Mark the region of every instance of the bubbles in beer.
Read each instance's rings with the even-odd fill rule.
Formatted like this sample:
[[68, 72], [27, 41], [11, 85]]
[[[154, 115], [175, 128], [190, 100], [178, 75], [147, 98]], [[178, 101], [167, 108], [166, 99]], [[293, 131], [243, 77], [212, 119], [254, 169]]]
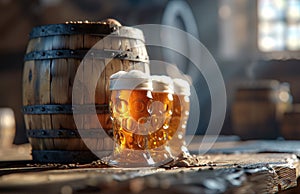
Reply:
[[127, 109], [128, 105], [127, 101], [123, 100], [124, 99], [120, 99], [118, 100], [117, 100], [115, 105], [116, 109], [116, 110], [119, 114], [123, 114], [127, 112]]
[[[115, 141], [115, 152], [125, 155], [132, 159], [126, 159], [132, 161], [133, 157], [140, 161], [149, 159], [143, 158], [144, 154], [150, 155], [153, 161], [172, 159], [173, 155], [178, 155], [182, 152], [188, 150], [180, 148], [185, 146], [184, 138], [185, 132], [185, 127], [188, 115], [183, 112], [189, 112], [189, 100], [188, 102], [189, 91], [186, 87], [186, 83], [176, 79], [176, 86], [173, 85], [173, 81], [170, 77], [164, 76], [150, 76], [136, 70], [128, 72], [119, 72], [111, 76], [110, 81], [111, 97], [110, 101], [114, 135]], [[134, 150], [140, 150], [140, 156], [136, 156]], [[174, 93], [175, 90], [178, 94]]]
[[[173, 136], [172, 137], [169, 142], [170, 147], [171, 151], [172, 154], [176, 154], [180, 153], [189, 154], [184, 137], [186, 132], [187, 123], [189, 114], [190, 104], [189, 95], [190, 97], [190, 87], [188, 82], [184, 80], [180, 79], [173, 79], [174, 89], [174, 110], [173, 114], [171, 118], [170, 125], [169, 135]], [[172, 129], [176, 128], [176, 130]]]

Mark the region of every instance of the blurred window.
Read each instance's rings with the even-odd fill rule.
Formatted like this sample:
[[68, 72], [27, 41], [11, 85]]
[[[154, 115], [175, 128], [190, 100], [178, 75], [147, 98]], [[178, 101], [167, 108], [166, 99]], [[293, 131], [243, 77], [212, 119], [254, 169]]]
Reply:
[[300, 0], [258, 0], [258, 47], [261, 51], [265, 52], [280, 51], [300, 51]]

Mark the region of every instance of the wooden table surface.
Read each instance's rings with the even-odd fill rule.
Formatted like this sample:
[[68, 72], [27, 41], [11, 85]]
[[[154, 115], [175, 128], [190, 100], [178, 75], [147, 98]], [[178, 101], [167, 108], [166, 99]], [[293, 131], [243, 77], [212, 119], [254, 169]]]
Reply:
[[[62, 193], [66, 194], [71, 193], [156, 193], [160, 192], [171, 193], [275, 193], [289, 189], [289, 192], [299, 193], [300, 190], [290, 189], [297, 186], [297, 180], [300, 170], [300, 163], [297, 155], [300, 153], [300, 141], [236, 141], [236, 139], [222, 140], [219, 139], [207, 153], [195, 156], [191, 158], [179, 161], [157, 168], [138, 168], [124, 169], [108, 167], [98, 161], [88, 164], [71, 164], [67, 165], [57, 164], [49, 164], [45, 165], [37, 164], [31, 161], [29, 145], [16, 146], [6, 150], [0, 150], [0, 193], [46, 193]], [[198, 153], [201, 138], [195, 138], [191, 143], [189, 147], [192, 153]]]

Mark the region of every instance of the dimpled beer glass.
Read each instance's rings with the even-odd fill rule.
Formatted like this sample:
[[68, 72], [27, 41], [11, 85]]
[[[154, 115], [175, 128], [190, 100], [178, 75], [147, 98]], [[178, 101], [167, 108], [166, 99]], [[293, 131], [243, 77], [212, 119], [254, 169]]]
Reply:
[[190, 86], [188, 82], [182, 79], [176, 79], [178, 78], [174, 79], [173, 80], [174, 89], [173, 102], [173, 111], [168, 132], [170, 141], [168, 142], [169, 144], [172, 155], [177, 157], [182, 155], [185, 156], [189, 155], [189, 153], [185, 140], [186, 129], [189, 116], [190, 102], [189, 95], [190, 97]]
[[151, 77], [153, 90], [152, 91], [152, 97], [153, 101], [149, 106], [149, 111], [151, 115], [150, 119], [151, 133], [149, 133], [149, 143], [152, 148], [156, 148], [152, 152], [153, 157], [154, 157], [158, 160], [165, 161], [173, 157], [170, 150], [168, 143], [170, 139], [170, 122], [172, 117], [173, 111], [173, 82], [171, 78], [166, 76], [161, 76], [155, 75]]
[[140, 167], [159, 166], [173, 159], [169, 149], [166, 143], [167, 139], [167, 134], [161, 131], [160, 129], [169, 127], [169, 123], [172, 112], [172, 103], [173, 99], [171, 98], [169, 102], [166, 99], [172, 95], [164, 91], [162, 93], [166, 94], [167, 98], [161, 96], [153, 93], [153, 84], [151, 78], [145, 74], [137, 70], [133, 70], [129, 72], [118, 72], [110, 77], [110, 87], [111, 93], [110, 104], [111, 116], [113, 123], [113, 127], [114, 149], [113, 153], [108, 160], [108, 164], [120, 167]]

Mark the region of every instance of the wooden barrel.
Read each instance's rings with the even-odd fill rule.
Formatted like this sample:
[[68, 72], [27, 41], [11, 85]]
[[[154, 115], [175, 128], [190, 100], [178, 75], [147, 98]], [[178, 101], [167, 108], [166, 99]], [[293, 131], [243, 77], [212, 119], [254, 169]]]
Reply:
[[[149, 74], [149, 64], [143, 33], [139, 29], [117, 25], [113, 23], [97, 22], [69, 22], [64, 24], [55, 24], [39, 26], [32, 29], [24, 60], [23, 83], [23, 109], [27, 135], [32, 146], [32, 155], [34, 160], [38, 162], [58, 162], [62, 163], [79, 162], [89, 162], [98, 158], [99, 154], [104, 157], [111, 153], [113, 144], [111, 138], [106, 135], [99, 135], [99, 130], [104, 130], [111, 134], [112, 126], [109, 113], [109, 79], [110, 75], [120, 70], [138, 69]], [[76, 108], [72, 99], [74, 80], [79, 67], [82, 67], [79, 81], [82, 85], [82, 95], [80, 105], [86, 111], [75, 113]], [[94, 91], [87, 91], [85, 86], [97, 82]], [[75, 122], [73, 114], [81, 114], [82, 120]], [[93, 116], [93, 111], [96, 110], [97, 115]], [[102, 39], [102, 44], [95, 44]], [[103, 129], [99, 129], [99, 122]], [[85, 145], [88, 141], [89, 146]]]
[[280, 132], [282, 137], [285, 139], [290, 140], [299, 140], [300, 138], [300, 104], [293, 104], [292, 109], [288, 111], [285, 112], [282, 119], [281, 124]]
[[279, 136], [279, 123], [282, 117], [284, 112], [290, 107], [291, 103], [291, 98], [289, 90], [289, 85], [286, 83], [281, 83], [275, 80], [258, 80], [256, 81], [246, 82], [240, 85], [237, 89], [235, 96], [235, 100], [232, 106], [232, 115], [231, 113], [232, 120], [233, 130], [235, 134], [240, 136], [242, 140], [243, 139], [273, 139]]

